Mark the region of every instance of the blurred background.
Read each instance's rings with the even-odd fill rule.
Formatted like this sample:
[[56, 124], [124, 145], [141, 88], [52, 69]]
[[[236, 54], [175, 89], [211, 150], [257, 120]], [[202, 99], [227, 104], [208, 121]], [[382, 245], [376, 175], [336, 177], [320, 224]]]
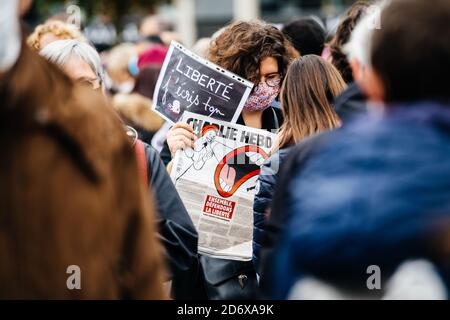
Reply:
[[118, 43], [125, 42], [138, 42], [144, 32], [145, 36], [162, 32], [190, 47], [200, 38], [209, 37], [224, 25], [233, 20], [261, 18], [275, 24], [281, 24], [302, 16], [312, 16], [322, 23], [329, 33], [332, 34], [340, 16], [355, 0], [117, 0], [113, 1], [109, 0], [34, 0], [33, 7], [26, 18], [30, 29], [48, 19], [55, 19], [67, 21], [79, 25], [92, 43], [101, 51], [108, 49]]

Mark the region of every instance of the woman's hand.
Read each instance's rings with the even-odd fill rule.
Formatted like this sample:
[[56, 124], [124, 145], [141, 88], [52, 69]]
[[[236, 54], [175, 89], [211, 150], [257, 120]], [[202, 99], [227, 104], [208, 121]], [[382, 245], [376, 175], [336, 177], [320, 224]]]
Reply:
[[170, 129], [167, 135], [167, 141], [172, 157], [173, 158], [178, 150], [187, 148], [191, 147], [192, 149], [194, 146], [194, 142], [196, 139], [196, 137], [191, 126], [185, 123], [177, 123]]

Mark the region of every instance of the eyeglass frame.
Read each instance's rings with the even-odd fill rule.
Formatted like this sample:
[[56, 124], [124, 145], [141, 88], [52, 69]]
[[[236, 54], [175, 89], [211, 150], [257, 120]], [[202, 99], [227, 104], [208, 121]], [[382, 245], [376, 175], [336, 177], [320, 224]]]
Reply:
[[272, 88], [278, 86], [276, 85], [280, 85], [283, 79], [283, 78], [282, 74], [278, 73], [273, 73], [268, 75], [269, 76], [274, 75], [278, 75], [280, 79], [272, 80], [278, 82], [276, 83], [271, 84], [267, 82], [271, 79], [268, 79], [266, 75], [265, 77], [264, 75], [264, 80], [261, 80], [262, 76], [260, 79], [260, 80], [258, 83], [254, 84], [254, 86], [252, 90], [252, 94], [253, 93], [257, 86], [262, 82], [263, 82], [268, 86]]

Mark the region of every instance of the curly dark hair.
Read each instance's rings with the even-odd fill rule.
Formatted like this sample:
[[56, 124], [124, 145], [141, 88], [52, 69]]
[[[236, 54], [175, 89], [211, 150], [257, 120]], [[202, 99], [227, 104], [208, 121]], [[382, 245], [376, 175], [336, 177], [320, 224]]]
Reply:
[[364, 1], [358, 1], [349, 8], [340, 22], [337, 28], [336, 33], [332, 40], [330, 41], [329, 46], [333, 65], [338, 69], [346, 83], [354, 82], [352, 71], [346, 56], [342, 51], [342, 47], [349, 41], [352, 32], [370, 4]]
[[246, 22], [239, 21], [231, 24], [224, 28], [217, 37], [211, 41], [211, 45], [208, 52], [208, 59], [225, 69], [230, 71], [255, 83], [259, 82], [259, 69], [260, 63], [263, 58], [270, 57], [277, 59], [280, 73], [282, 77], [286, 74], [289, 64], [299, 55], [281, 31], [274, 26], [260, 21]]

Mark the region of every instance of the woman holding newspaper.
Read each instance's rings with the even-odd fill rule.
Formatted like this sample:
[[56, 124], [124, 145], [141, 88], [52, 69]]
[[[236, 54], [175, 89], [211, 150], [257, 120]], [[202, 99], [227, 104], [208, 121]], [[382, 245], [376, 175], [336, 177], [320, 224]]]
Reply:
[[[237, 122], [239, 124], [254, 128], [272, 131], [279, 129], [283, 121], [281, 110], [276, 105], [276, 99], [279, 95], [282, 81], [290, 63], [299, 55], [281, 32], [275, 27], [262, 22], [237, 22], [227, 27], [211, 42], [207, 58], [221, 67], [238, 75], [254, 83], [254, 87]], [[256, 297], [257, 281], [255, 272], [251, 261], [244, 262], [212, 258], [203, 254], [200, 258], [203, 269], [203, 279], [199, 280], [204, 283], [206, 297], [210, 299], [247, 299]], [[167, 135], [167, 142], [160, 155], [168, 166], [168, 171], [172, 169], [172, 159], [178, 150], [193, 147], [196, 139], [192, 127], [184, 123], [176, 123]]]

